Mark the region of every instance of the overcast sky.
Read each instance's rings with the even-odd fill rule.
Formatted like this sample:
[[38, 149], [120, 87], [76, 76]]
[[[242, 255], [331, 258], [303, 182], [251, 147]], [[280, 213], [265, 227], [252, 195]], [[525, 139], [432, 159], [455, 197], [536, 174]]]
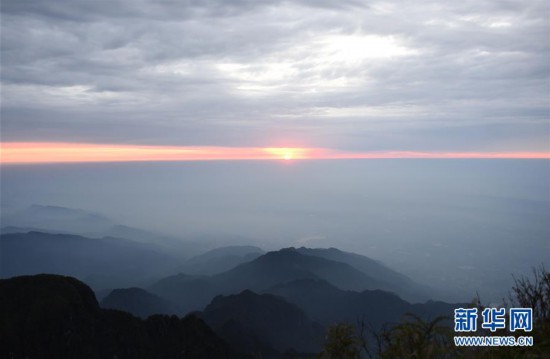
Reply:
[[477, 1], [402, 1], [382, 2], [309, 0], [297, 1], [194, 1], [92, 1], [70, 0], [42, 1], [4, 0], [1, 5], [2, 115], [2, 141], [53, 141], [99, 143], [198, 146], [278, 146], [319, 147], [358, 151], [548, 151], [550, 107], [550, 5], [547, 0]]

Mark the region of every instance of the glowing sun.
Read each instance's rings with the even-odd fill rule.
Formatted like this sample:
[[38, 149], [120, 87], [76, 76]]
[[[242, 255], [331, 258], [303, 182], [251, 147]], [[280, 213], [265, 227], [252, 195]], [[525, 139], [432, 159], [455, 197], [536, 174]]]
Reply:
[[307, 154], [309, 150], [304, 148], [264, 148], [264, 151], [272, 155], [276, 159], [281, 159], [287, 161], [291, 161], [289, 160], [308, 158]]

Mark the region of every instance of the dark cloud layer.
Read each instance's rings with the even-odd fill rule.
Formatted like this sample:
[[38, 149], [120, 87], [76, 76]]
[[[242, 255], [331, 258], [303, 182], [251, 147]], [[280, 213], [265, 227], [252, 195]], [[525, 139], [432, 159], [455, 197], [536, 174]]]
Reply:
[[2, 1], [2, 141], [62, 141], [194, 145], [268, 146], [285, 144], [365, 150], [446, 150], [549, 151], [550, 85], [550, 7], [547, 1], [373, 2], [367, 6], [355, 1], [146, 1], [9, 1]]

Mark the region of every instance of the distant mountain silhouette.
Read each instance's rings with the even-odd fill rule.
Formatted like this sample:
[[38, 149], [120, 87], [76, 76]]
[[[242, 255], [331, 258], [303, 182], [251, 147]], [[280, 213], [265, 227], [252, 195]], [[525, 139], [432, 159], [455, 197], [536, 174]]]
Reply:
[[0, 228], [0, 235], [7, 234], [25, 233], [32, 232], [38, 232], [52, 234], [58, 234], [62, 233], [64, 234], [68, 234], [68, 233], [58, 230], [49, 230], [41, 228], [29, 227], [6, 226], [5, 226]]
[[101, 300], [100, 304], [101, 308], [122, 310], [143, 318], [146, 318], [154, 314], [173, 314], [176, 310], [174, 304], [141, 288], [128, 288], [126, 289], [116, 289], [111, 291], [106, 297]]
[[367, 290], [359, 292], [341, 290], [323, 280], [315, 279], [302, 279], [288, 283], [280, 284], [271, 288], [266, 292], [280, 296], [302, 308], [310, 318], [323, 324], [328, 325], [340, 322], [349, 322], [354, 323], [363, 318], [372, 326], [378, 327], [386, 323], [395, 323], [402, 319], [403, 315], [408, 312], [416, 314], [426, 319], [433, 319], [438, 316], [451, 316], [456, 304], [429, 301], [421, 304], [411, 304], [392, 293], [380, 290]]
[[323, 249], [317, 248], [314, 249], [302, 247], [295, 249], [298, 253], [306, 255], [319, 257], [348, 264], [369, 276], [375, 278], [380, 281], [376, 287], [363, 289], [382, 289], [397, 293], [404, 298], [411, 301], [424, 301], [429, 299], [433, 299], [436, 294], [432, 289], [414, 282], [412, 279], [387, 267], [387, 266], [380, 262], [359, 254], [347, 252], [334, 248]]
[[183, 318], [156, 315], [143, 320], [121, 311], [100, 309], [91, 289], [81, 282], [73, 278], [54, 275], [35, 275], [18, 277], [0, 281], [0, 358], [109, 358], [131, 359], [148, 358], [230, 358], [240, 357], [201, 320], [196, 315]]
[[253, 260], [263, 254], [265, 253], [261, 248], [253, 246], [227, 246], [214, 249], [200, 255], [191, 258], [178, 268], [180, 272], [188, 274], [209, 275], [217, 274], [231, 269], [240, 264]]
[[157, 277], [170, 272], [177, 266], [178, 260], [168, 254], [161, 252], [154, 245], [141, 243], [118, 238], [104, 238], [98, 239], [72, 235], [35, 232], [8, 234], [0, 235], [0, 274], [3, 278], [19, 275], [50, 273], [75, 276], [96, 288], [109, 288], [140, 284], [143, 279]]
[[241, 265], [231, 270], [214, 277], [217, 282], [231, 290], [237, 288], [257, 290], [264, 290], [276, 284], [303, 278], [322, 278], [343, 289], [358, 290], [383, 285], [380, 281], [365, 274], [347, 264], [312, 256], [304, 255], [291, 248], [270, 252], [250, 262]]
[[47, 233], [78, 235], [91, 238], [116, 237], [158, 246], [160, 250], [168, 251], [173, 255], [186, 259], [205, 250], [206, 246], [201, 242], [186, 240], [120, 224], [99, 213], [91, 211], [57, 206], [33, 204], [27, 208], [2, 216], [2, 226], [0, 230], [1, 234], [16, 233], [25, 233], [32, 231]]
[[28, 227], [42, 229], [49, 231], [59, 231], [63, 233], [83, 234], [104, 232], [117, 224], [105, 216], [95, 212], [79, 209], [75, 209], [57, 206], [34, 204], [24, 209], [3, 216], [2, 220], [3, 226], [24, 227]]
[[196, 310], [201, 310], [215, 296], [221, 294], [235, 294], [247, 289], [255, 291], [263, 291], [275, 285], [305, 278], [316, 279], [325, 279], [339, 288], [361, 290], [367, 288], [375, 288], [384, 284], [368, 276], [347, 264], [333, 261], [318, 257], [303, 255], [292, 249], [284, 249], [279, 251], [269, 252], [249, 262], [240, 265], [230, 270], [216, 275], [199, 277], [183, 275], [170, 276], [147, 288], [152, 292], [180, 305], [180, 313]]
[[302, 352], [314, 353], [319, 351], [323, 340], [324, 328], [307, 317], [303, 310], [280, 297], [268, 294], [257, 294], [249, 290], [245, 290], [239, 294], [226, 296], [216, 296], [200, 315], [219, 335], [235, 345], [244, 352], [251, 353], [261, 353], [263, 357], [268, 356], [274, 356], [269, 347], [273, 348], [281, 353], [291, 350]]

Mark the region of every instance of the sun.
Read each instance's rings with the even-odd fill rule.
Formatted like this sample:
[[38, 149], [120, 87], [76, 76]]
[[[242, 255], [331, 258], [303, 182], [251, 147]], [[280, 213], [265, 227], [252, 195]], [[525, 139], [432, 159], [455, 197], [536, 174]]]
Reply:
[[273, 156], [274, 159], [280, 159], [286, 161], [290, 161], [296, 159], [306, 158], [306, 154], [307, 150], [302, 148], [286, 148], [279, 147], [275, 148], [264, 148], [263, 150]]

